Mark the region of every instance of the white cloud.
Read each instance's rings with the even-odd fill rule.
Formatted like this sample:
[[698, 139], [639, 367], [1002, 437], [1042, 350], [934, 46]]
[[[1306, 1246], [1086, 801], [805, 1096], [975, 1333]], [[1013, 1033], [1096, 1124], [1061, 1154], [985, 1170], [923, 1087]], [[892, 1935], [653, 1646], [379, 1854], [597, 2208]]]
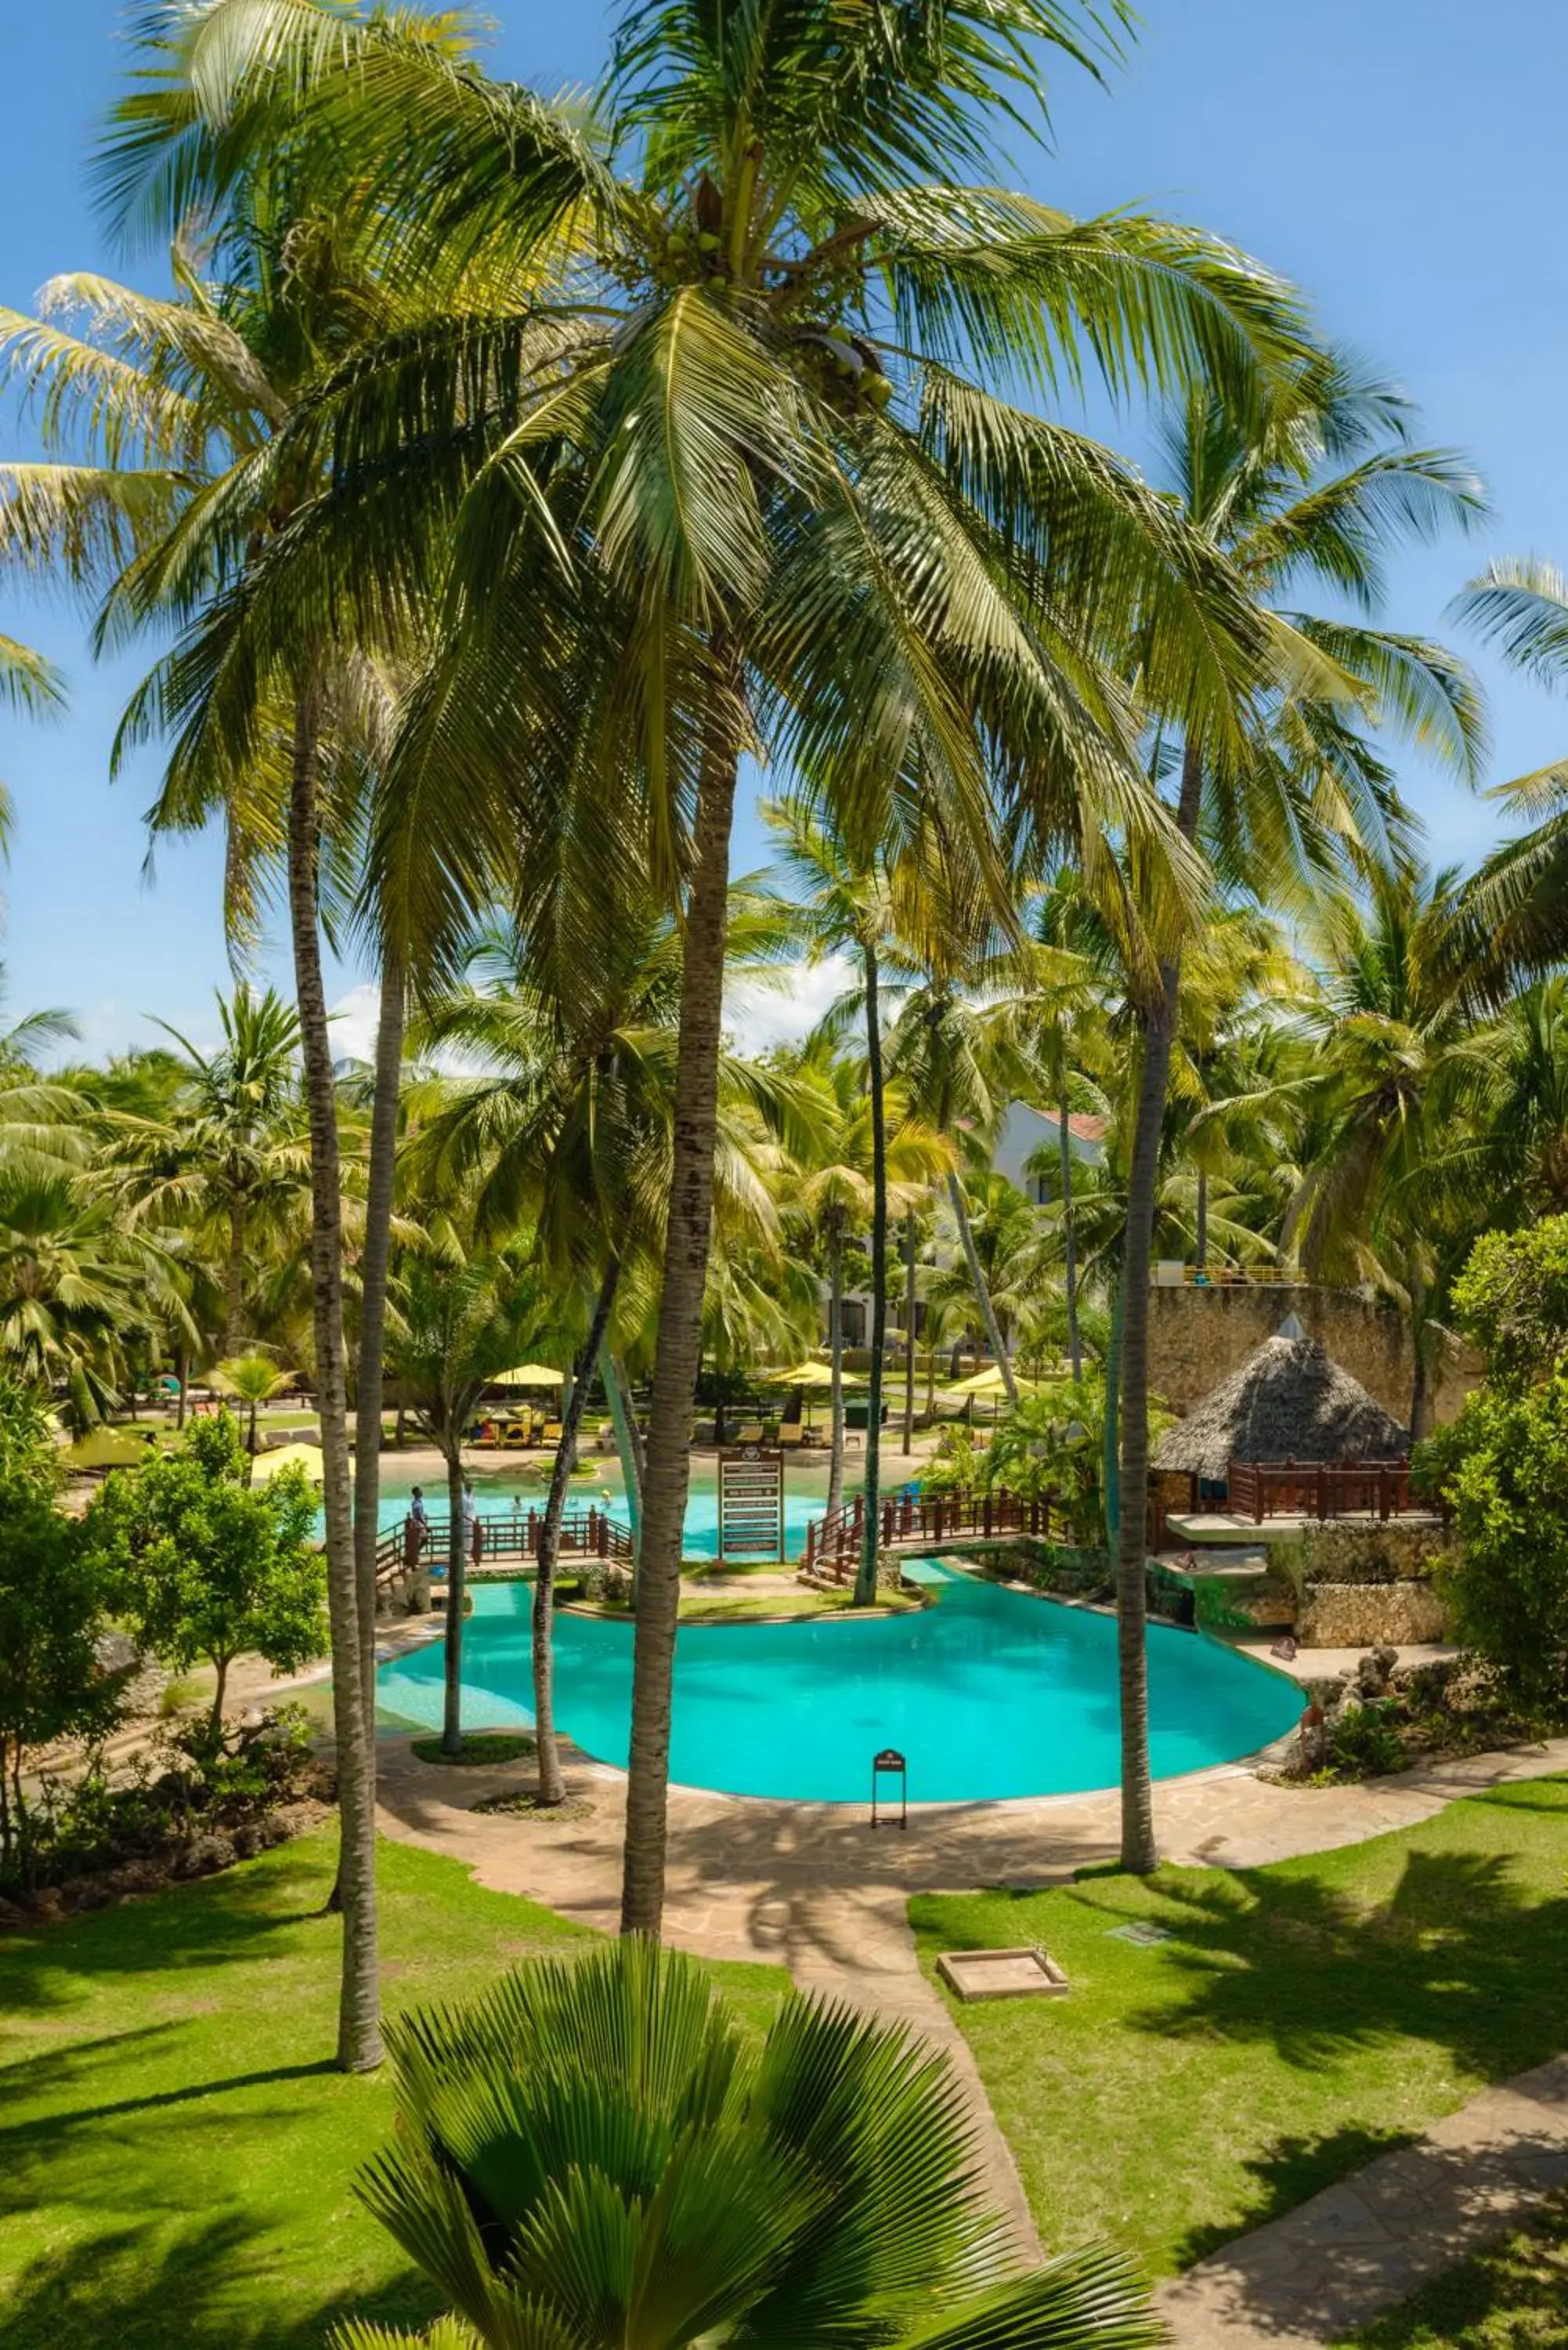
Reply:
[[338, 1063], [346, 1060], [374, 1061], [379, 1013], [380, 990], [378, 983], [367, 982], [353, 988], [329, 1010], [332, 1058]]
[[812, 1030], [836, 1000], [857, 983], [857, 972], [847, 957], [834, 956], [814, 964], [799, 963], [781, 970], [777, 988], [753, 980], [735, 984], [727, 993], [724, 1007], [725, 1023], [742, 1053], [754, 1055], [780, 1044], [799, 1042]]

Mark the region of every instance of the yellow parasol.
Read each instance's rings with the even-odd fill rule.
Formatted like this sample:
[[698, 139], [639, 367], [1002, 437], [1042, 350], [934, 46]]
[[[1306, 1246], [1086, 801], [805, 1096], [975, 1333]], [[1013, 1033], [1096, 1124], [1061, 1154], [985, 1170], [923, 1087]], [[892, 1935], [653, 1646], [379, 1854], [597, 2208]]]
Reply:
[[303, 1468], [310, 1483], [320, 1484], [324, 1480], [324, 1454], [319, 1447], [301, 1442], [293, 1442], [274, 1450], [262, 1451], [255, 1456], [252, 1467], [252, 1486], [268, 1482], [285, 1470], [296, 1467]]
[[534, 1363], [527, 1363], [497, 1375], [489, 1384], [499, 1387], [545, 1388], [561, 1387], [564, 1383], [565, 1373], [557, 1369]]

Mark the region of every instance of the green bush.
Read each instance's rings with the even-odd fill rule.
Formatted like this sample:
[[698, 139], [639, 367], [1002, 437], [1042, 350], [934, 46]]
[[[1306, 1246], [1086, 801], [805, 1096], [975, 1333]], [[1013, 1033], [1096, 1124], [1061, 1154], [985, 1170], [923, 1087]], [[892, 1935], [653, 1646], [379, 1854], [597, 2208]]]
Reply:
[[285, 1471], [262, 1487], [250, 1486], [250, 1461], [230, 1414], [193, 1426], [182, 1452], [112, 1474], [83, 1520], [82, 1539], [114, 1602], [143, 1645], [179, 1672], [205, 1658], [217, 1673], [208, 1734], [215, 1740], [221, 1723], [228, 1668], [240, 1653], [254, 1650], [279, 1672], [296, 1670], [325, 1647], [326, 1566], [314, 1544], [316, 1501], [301, 1471]]
[[1521, 1697], [1547, 1702], [1562, 1691], [1568, 1643], [1568, 1370], [1558, 1370], [1536, 1385], [1485, 1385], [1468, 1399], [1457, 1421], [1437, 1431], [1417, 1449], [1415, 1466], [1420, 1484], [1451, 1508], [1460, 1556], [1438, 1577], [1459, 1638], [1501, 1668]]

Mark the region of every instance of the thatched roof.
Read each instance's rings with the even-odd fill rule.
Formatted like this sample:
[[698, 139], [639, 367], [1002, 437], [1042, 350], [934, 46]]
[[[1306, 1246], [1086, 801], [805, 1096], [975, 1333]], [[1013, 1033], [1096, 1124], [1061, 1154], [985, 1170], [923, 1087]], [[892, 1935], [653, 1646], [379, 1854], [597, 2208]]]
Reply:
[[1223, 1481], [1232, 1459], [1250, 1461], [1348, 1462], [1397, 1459], [1406, 1449], [1407, 1432], [1354, 1378], [1336, 1364], [1319, 1342], [1306, 1336], [1282, 1333], [1267, 1339], [1231, 1377], [1196, 1404], [1187, 1417], [1160, 1439], [1153, 1455], [1156, 1468], [1193, 1472], [1209, 1481]]

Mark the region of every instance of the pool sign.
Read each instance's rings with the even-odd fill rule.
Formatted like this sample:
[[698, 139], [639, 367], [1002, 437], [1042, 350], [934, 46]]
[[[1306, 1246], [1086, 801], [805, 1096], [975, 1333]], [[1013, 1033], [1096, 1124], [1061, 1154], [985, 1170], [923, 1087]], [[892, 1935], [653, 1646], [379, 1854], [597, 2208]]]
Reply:
[[783, 1451], [748, 1445], [722, 1450], [719, 1461], [719, 1557], [783, 1560], [784, 1555], [784, 1463]]

